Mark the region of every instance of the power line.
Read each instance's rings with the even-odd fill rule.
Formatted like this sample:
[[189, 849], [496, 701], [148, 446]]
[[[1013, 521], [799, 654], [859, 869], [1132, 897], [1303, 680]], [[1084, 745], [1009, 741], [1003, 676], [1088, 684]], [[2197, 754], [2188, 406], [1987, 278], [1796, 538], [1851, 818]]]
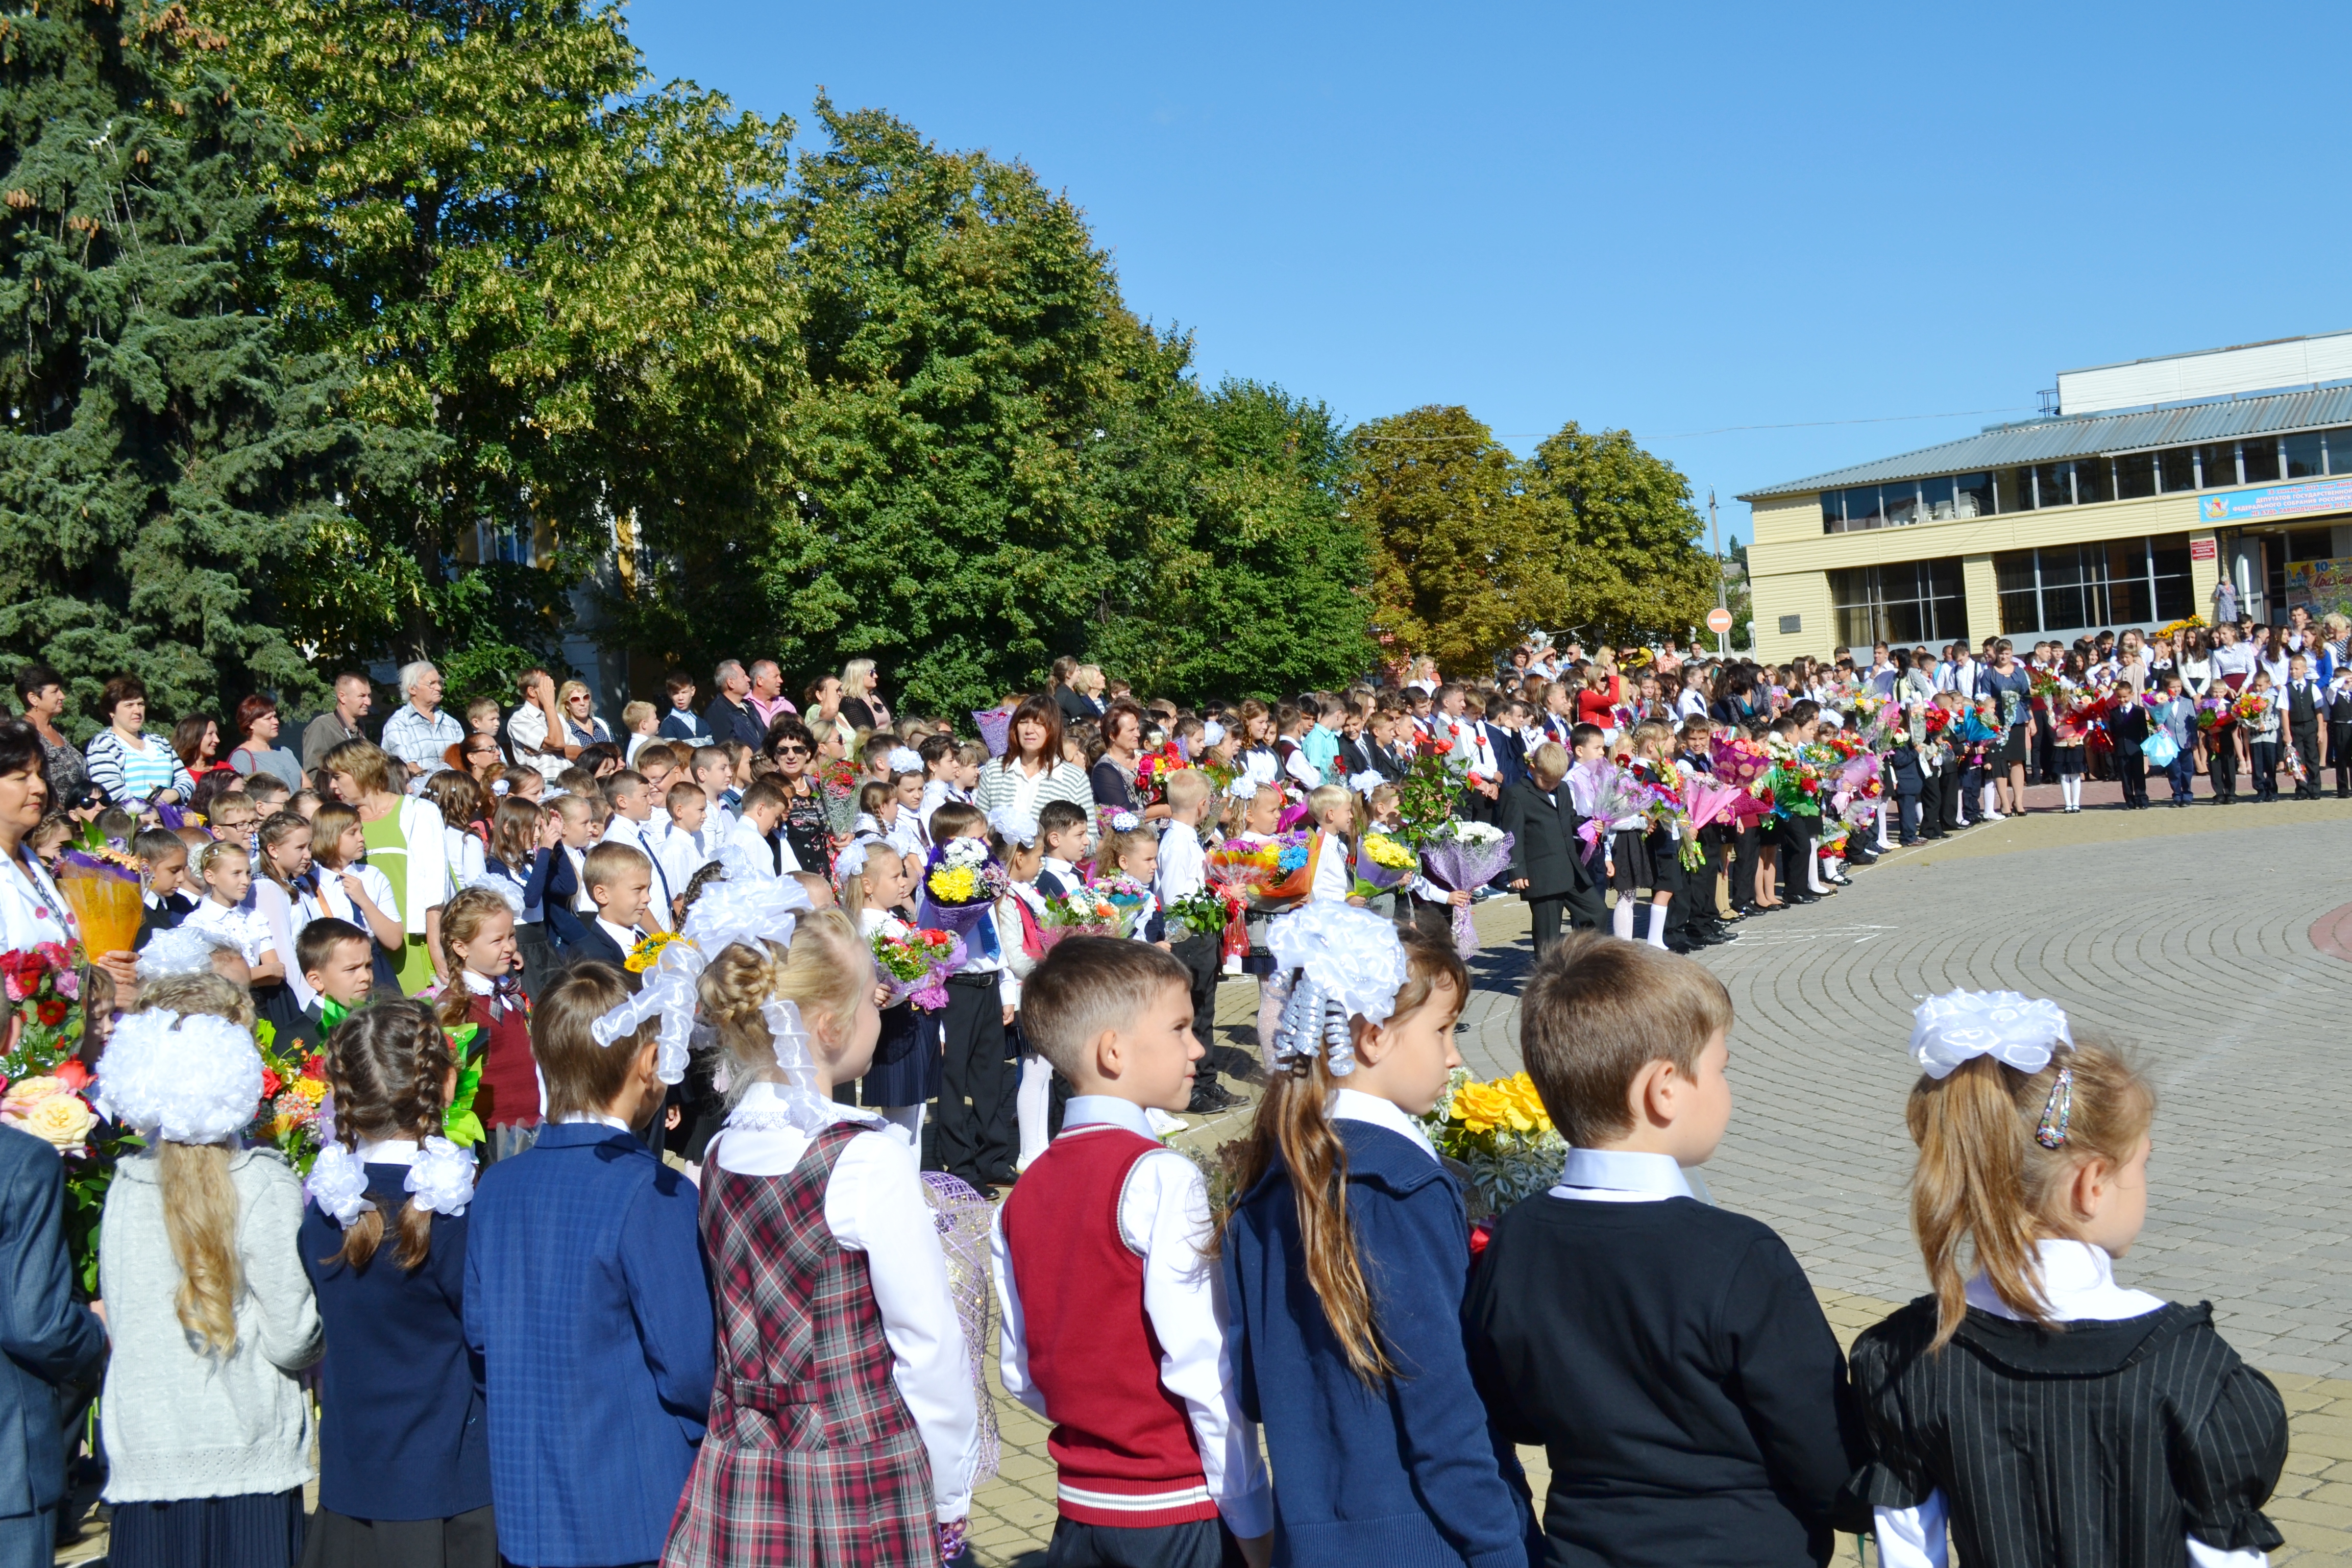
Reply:
[[[1642, 437], [1652, 442], [1694, 438], [1718, 434], [1763, 430], [1825, 427], [1895, 422], [1908, 422], [1979, 416], [1987, 414], [2032, 411], [2024, 405], [1895, 416], [1738, 426]], [[1359, 431], [1354, 438], [1360, 441], [1387, 443], [1462, 441], [1476, 439], [1471, 436], [1414, 436], [1366, 434]], [[1492, 440], [1544, 439], [1558, 432], [1528, 432], [1521, 433], [1494, 433]]]

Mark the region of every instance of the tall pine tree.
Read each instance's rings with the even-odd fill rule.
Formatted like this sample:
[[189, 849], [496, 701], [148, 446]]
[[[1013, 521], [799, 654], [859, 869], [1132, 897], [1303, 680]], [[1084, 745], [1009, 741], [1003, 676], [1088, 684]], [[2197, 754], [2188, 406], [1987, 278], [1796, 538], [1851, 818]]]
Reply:
[[355, 433], [336, 416], [334, 383], [324, 363], [285, 358], [275, 323], [248, 287], [246, 264], [262, 210], [239, 176], [267, 147], [271, 129], [207, 63], [214, 43], [177, 8], [134, 0], [16, 0], [0, 7], [0, 656], [52, 663], [87, 711], [105, 679], [128, 670], [147, 681], [152, 715], [173, 716], [265, 688], [299, 700], [320, 689], [268, 587], [273, 574], [335, 508], [336, 479], [356, 454]]

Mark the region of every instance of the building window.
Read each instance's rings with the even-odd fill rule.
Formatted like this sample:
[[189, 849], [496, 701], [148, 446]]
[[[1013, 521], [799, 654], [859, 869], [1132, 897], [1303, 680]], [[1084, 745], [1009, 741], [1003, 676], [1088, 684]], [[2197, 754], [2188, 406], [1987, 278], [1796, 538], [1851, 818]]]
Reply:
[[2115, 459], [2117, 499], [2138, 499], [2157, 494], [2157, 453], [2143, 452], [2125, 455]]
[[1948, 557], [1913, 563], [1831, 571], [1829, 577], [1838, 642], [1849, 647], [1866, 647], [1876, 642], [1913, 645], [1964, 636], [1967, 628], [1965, 598], [1959, 558]]
[[2179, 447], [2156, 453], [2158, 475], [2163, 493], [2177, 493], [2193, 490], [2197, 488], [2195, 449], [2191, 447]]
[[2038, 510], [2074, 504], [2073, 463], [2062, 462], [2040, 465], [2031, 470], [2034, 487], [2034, 505]]
[[2242, 483], [2275, 482], [2280, 477], [2279, 440], [2272, 436], [2246, 439], [2241, 443]]
[[2000, 471], [1998, 481], [1998, 510], [2002, 513], [2011, 513], [2033, 509], [2032, 470], [2025, 467]]
[[2228, 487], [2238, 483], [2234, 443], [2215, 443], [2193, 448], [2199, 469], [2199, 488], [2205, 489]]
[[2003, 635], [2068, 636], [2081, 632], [2150, 626], [2188, 616], [2194, 606], [2187, 535], [2169, 535], [2000, 553], [1994, 559]]
[[2285, 468], [2285, 479], [2294, 479], [2316, 477], [2325, 473], [2322, 433], [2314, 431], [2285, 437], [2281, 443]]
[[2343, 427], [2322, 432], [2326, 441], [2327, 458], [2327, 472], [2333, 475], [2352, 475], [2352, 427]]
[[2075, 503], [2085, 505], [2106, 501], [2115, 499], [2111, 481], [2109, 459], [2103, 458], [2077, 459], [2073, 465]]
[[[1992, 515], [1995, 510], [1994, 503], [1993, 476], [1988, 472], [1957, 476], [1953, 479], [1955, 518], [1961, 520]], [[2347, 460], [2352, 460], [2352, 432], [2347, 432]]]

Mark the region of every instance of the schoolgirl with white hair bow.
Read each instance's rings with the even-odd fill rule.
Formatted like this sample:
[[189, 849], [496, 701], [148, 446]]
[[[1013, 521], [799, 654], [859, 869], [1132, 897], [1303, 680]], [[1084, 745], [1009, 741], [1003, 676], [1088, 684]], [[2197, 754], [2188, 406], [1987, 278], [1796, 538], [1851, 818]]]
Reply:
[[1278, 966], [1279, 1019], [1271, 1040], [1270, 1080], [1234, 1174], [1235, 1203], [1220, 1236], [1236, 1392], [1243, 1415], [1263, 1423], [1287, 1559], [1301, 1568], [1339, 1568], [1365, 1563], [1501, 1563], [1522, 1561], [1532, 1525], [1520, 1479], [1507, 1479], [1471, 1376], [1459, 1319], [1469, 1264], [1464, 1201], [1417, 1120], [1442, 1099], [1458, 1056], [1454, 1036], [1468, 977], [1451, 943], [1409, 931], [1366, 910], [1319, 900], [1274, 921], [1267, 942]]
[[[1941, 1568], [1951, 1539], [1969, 1564], [2189, 1563], [2200, 1568], [2257, 1568], [2284, 1538], [2261, 1510], [2282, 1470], [2289, 1436], [2281, 1395], [2214, 1331], [2210, 1305], [2182, 1306], [2116, 1282], [2113, 1264], [2128, 1251], [2146, 1221], [2154, 1090], [2119, 1051], [2076, 1040], [2057, 1005], [2011, 993], [1955, 992], [1928, 998], [1916, 1011], [1909, 1049], [1925, 1074], [1911, 1091], [1906, 1121], [1919, 1152], [1911, 1213], [1933, 1291], [1861, 1335], [1851, 1356], [1872, 1454], [1852, 1489], [1873, 1508], [1884, 1568]], [[1976, 1271], [1962, 1275], [1964, 1245]]]
[[309, 1174], [299, 1247], [328, 1340], [320, 1377], [320, 1498], [304, 1563], [358, 1568], [409, 1554], [383, 1552], [394, 1531], [418, 1558], [461, 1568], [498, 1568], [484, 1401], [475, 1384], [463, 1321], [467, 1213], [473, 1200], [476, 1153], [451, 1142], [444, 1127], [457, 1069], [448, 1037], [422, 1002], [384, 1003], [354, 1014], [326, 1038], [326, 1075], [334, 1097], [334, 1129]]

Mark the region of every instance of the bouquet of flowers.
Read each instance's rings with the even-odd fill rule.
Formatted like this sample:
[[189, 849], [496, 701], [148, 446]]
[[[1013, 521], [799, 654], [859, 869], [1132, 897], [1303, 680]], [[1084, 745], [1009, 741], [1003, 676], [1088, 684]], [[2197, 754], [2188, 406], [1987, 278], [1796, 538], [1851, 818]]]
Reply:
[[1419, 860], [1411, 849], [1383, 833], [1367, 833], [1360, 844], [1354, 869], [1356, 884], [1352, 896], [1370, 897], [1394, 889], [1418, 868]]
[[1777, 809], [1795, 816], [1819, 817], [1822, 813], [1820, 775], [1817, 767], [1802, 756], [1798, 748], [1776, 741], [1769, 748], [1775, 765], [1767, 780]]
[[1683, 782], [1683, 796], [1685, 814], [1694, 829], [1702, 828], [1717, 821], [1730, 821], [1738, 803], [1751, 799], [1745, 791], [1692, 770]]
[[[1450, 824], [1444, 834], [1423, 847], [1423, 867], [1433, 881], [1449, 891], [1469, 891], [1488, 883], [1507, 866], [1515, 837], [1486, 824], [1459, 821]], [[1479, 951], [1478, 939], [1466, 905], [1454, 905], [1451, 912], [1457, 952], [1465, 962]]]
[[904, 937], [894, 937], [877, 929], [870, 941], [879, 972], [891, 989], [890, 1006], [911, 1000], [919, 1010], [935, 1013], [947, 1005], [946, 978], [959, 969], [966, 957], [966, 945], [957, 934], [944, 930], [916, 929]]
[[1277, 834], [1271, 842], [1276, 855], [1276, 877], [1261, 886], [1255, 895], [1260, 902], [1289, 904], [1307, 899], [1312, 886], [1314, 849], [1312, 830], [1294, 829]]
[[1466, 1068], [1456, 1068], [1450, 1077], [1446, 1096], [1420, 1120], [1433, 1143], [1440, 1152], [1467, 1167], [1473, 1183], [1492, 1210], [1498, 1211], [1551, 1186], [1568, 1152], [1526, 1072], [1486, 1082], [1475, 1081]]
[[642, 937], [625, 958], [625, 968], [631, 973], [646, 973], [656, 966], [665, 949], [676, 942], [686, 939], [675, 932], [658, 931]]
[[1456, 803], [1467, 783], [1468, 766], [1450, 740], [1424, 736], [1420, 742], [1413, 763], [1399, 784], [1399, 825], [1393, 836], [1410, 847], [1420, 848], [1442, 833], [1454, 817]]
[[1230, 959], [1247, 954], [1249, 945], [1244, 913], [1249, 902], [1280, 874], [1278, 848], [1272, 840], [1239, 836], [1206, 851], [1204, 858], [1211, 886], [1225, 902], [1229, 911], [1221, 946], [1221, 957]]
[[935, 845], [929, 855], [919, 902], [919, 915], [923, 925], [966, 935], [992, 912], [996, 901], [1009, 888], [1009, 879], [1003, 866], [993, 858], [984, 838], [957, 837]]
[[[275, 1026], [263, 1020], [252, 1031], [263, 1063], [262, 1095], [247, 1136], [251, 1142], [278, 1148], [299, 1174], [307, 1174], [325, 1140], [332, 1135], [332, 1117], [322, 1052], [313, 1051], [299, 1056], [277, 1045]], [[481, 1136], [480, 1123], [471, 1111], [472, 1090], [479, 1079], [479, 1064], [460, 1067], [461, 1086], [466, 1089], [465, 1119], [471, 1121], [474, 1142]], [[453, 1054], [464, 1065], [466, 1048], [478, 1034], [476, 1026], [452, 1033]], [[470, 1069], [472, 1082], [462, 1082]]]
[[102, 840], [94, 823], [86, 825], [79, 842], [60, 855], [55, 876], [61, 896], [72, 909], [85, 952], [100, 954], [133, 951], [143, 912], [141, 862], [121, 847]]
[[829, 829], [837, 837], [847, 837], [854, 830], [857, 815], [856, 802], [861, 782], [858, 771], [846, 758], [819, 763], [815, 782], [824, 804]]
[[1133, 931], [1153, 896], [1150, 887], [1133, 877], [1122, 874], [1096, 878], [1089, 885], [1091, 890], [1118, 909], [1129, 930]]
[[1170, 774], [1191, 766], [1171, 740], [1160, 752], [1146, 753], [1139, 757], [1132, 785], [1132, 794], [1138, 807], [1148, 807], [1165, 799], [1165, 786]]
[[1094, 889], [1083, 888], [1060, 897], [1046, 900], [1040, 923], [1040, 938], [1048, 951], [1062, 940], [1072, 935], [1122, 937], [1127, 934], [1129, 913]]
[[2200, 732], [2210, 734], [2228, 728], [2235, 722], [2234, 701], [2226, 695], [2215, 694], [2198, 700], [2194, 711], [2194, 721]]
[[987, 746], [992, 758], [1003, 757], [1009, 747], [1013, 709], [1008, 707], [984, 710], [973, 710], [971, 714], [982, 742]]
[[2261, 722], [2273, 705], [2270, 696], [2249, 691], [2236, 697], [2231, 706], [2231, 716], [2235, 721], [2252, 726]]
[[1204, 889], [1173, 901], [1163, 912], [1171, 923], [1182, 926], [1191, 936], [1221, 936], [1238, 906], [1230, 905], [1213, 891]]

